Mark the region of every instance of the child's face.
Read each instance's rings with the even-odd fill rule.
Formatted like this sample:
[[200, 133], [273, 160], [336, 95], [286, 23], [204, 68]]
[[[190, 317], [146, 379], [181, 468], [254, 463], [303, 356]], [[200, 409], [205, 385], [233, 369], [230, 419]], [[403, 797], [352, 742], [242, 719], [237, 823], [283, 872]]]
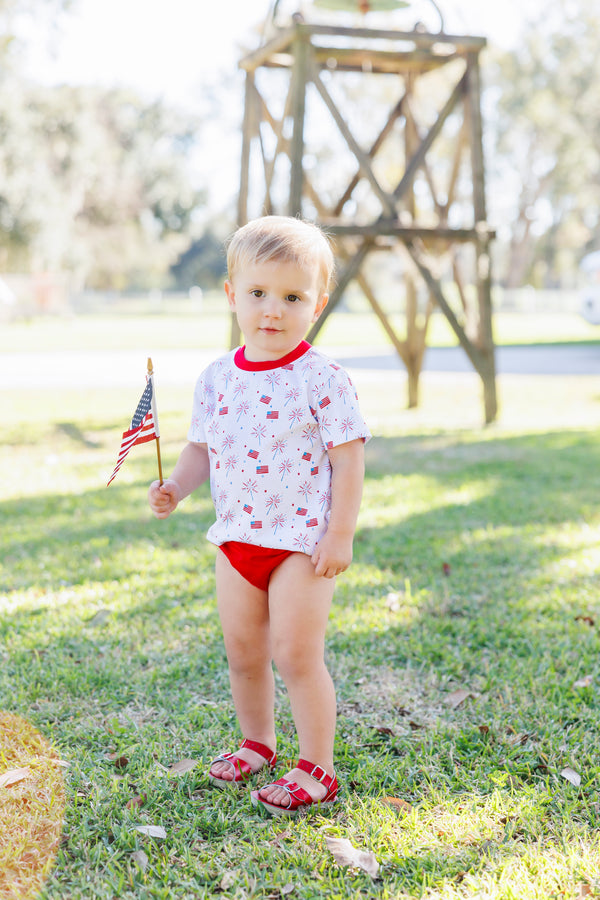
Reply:
[[327, 303], [328, 295], [321, 292], [318, 266], [303, 268], [293, 262], [276, 260], [264, 263], [255, 263], [234, 274], [232, 280], [224, 283], [230, 307], [235, 313], [245, 340], [247, 360], [256, 362], [280, 359], [296, 348], [305, 336], [310, 326], [318, 317]]

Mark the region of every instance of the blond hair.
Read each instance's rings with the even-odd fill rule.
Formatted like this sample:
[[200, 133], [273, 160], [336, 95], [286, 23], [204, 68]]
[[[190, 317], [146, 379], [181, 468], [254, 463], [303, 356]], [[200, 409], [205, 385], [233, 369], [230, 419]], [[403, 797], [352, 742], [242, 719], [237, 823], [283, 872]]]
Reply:
[[237, 230], [228, 242], [227, 257], [228, 276], [231, 281], [236, 273], [248, 265], [278, 260], [295, 263], [302, 268], [309, 268], [314, 265], [318, 265], [320, 281], [320, 289], [322, 293], [328, 292], [335, 266], [333, 254], [327, 237], [318, 226], [297, 218], [273, 215], [259, 218], [251, 221]]

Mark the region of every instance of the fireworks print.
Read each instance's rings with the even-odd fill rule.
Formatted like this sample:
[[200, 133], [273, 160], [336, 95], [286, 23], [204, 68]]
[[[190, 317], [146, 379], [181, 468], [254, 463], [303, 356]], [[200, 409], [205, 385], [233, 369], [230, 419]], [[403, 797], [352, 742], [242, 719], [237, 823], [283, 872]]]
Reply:
[[267, 499], [266, 504], [267, 510], [270, 514], [273, 510], [278, 508], [282, 501], [281, 494], [275, 493], [270, 495]]
[[249, 401], [243, 401], [236, 407], [237, 419], [239, 423], [240, 418], [247, 415], [250, 409], [250, 405]]
[[244, 370], [235, 363], [235, 350], [207, 368], [199, 380], [195, 393], [189, 439], [209, 446], [211, 488], [218, 518], [209, 530], [208, 538], [216, 544], [231, 540], [311, 554], [324, 533], [331, 502], [331, 470], [326, 449], [368, 434], [357, 405], [352, 385], [343, 369], [331, 367], [329, 359], [310, 347], [296, 362], [270, 370]]
[[256, 480], [249, 479], [242, 484], [242, 488], [245, 492], [249, 494], [252, 500], [254, 500], [254, 494], [258, 489], [258, 484]]
[[286, 440], [282, 438], [279, 438], [272, 442], [271, 449], [273, 452], [273, 458], [276, 458], [277, 455], [282, 455], [286, 447]]
[[298, 493], [303, 495], [305, 500], [308, 500], [309, 496], [312, 495], [313, 489], [312, 485], [309, 481], [305, 481], [298, 487]]
[[342, 420], [341, 427], [343, 433], [347, 441], [354, 430], [354, 423], [353, 418], [347, 417]]
[[261, 439], [265, 437], [267, 430], [265, 425], [260, 424], [253, 427], [251, 433], [257, 440], [259, 447], [261, 444]]
[[225, 469], [228, 476], [236, 468], [238, 460], [238, 456], [234, 454], [230, 454], [226, 459], [224, 463]]
[[278, 468], [278, 472], [282, 476], [281, 480], [283, 481], [284, 477], [289, 474], [292, 470], [292, 462], [289, 458], [281, 462]]
[[270, 523], [273, 528], [275, 534], [279, 528], [283, 528], [286, 524], [287, 520], [283, 514], [278, 514], [272, 518]]
[[287, 406], [290, 401], [295, 401], [299, 398], [300, 394], [300, 389], [295, 387], [288, 390], [285, 395], [285, 401], [284, 405]]

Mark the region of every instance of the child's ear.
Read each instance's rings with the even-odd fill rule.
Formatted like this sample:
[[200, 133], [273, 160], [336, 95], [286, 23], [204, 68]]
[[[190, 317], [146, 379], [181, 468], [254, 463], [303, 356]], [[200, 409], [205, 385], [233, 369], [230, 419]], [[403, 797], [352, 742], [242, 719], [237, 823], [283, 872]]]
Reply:
[[231, 310], [235, 310], [235, 294], [233, 286], [230, 281], [226, 280], [224, 286], [228, 301], [228, 304]]
[[314, 322], [318, 319], [322, 312], [325, 308], [327, 304], [329, 299], [329, 295], [327, 293], [323, 293], [319, 299], [316, 306], [315, 312], [313, 316], [312, 321]]

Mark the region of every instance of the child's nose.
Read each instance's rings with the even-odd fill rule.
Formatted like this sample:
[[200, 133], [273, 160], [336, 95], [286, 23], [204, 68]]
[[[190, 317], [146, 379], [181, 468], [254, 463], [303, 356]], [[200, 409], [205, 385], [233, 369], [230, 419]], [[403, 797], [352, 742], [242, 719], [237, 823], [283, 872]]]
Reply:
[[278, 298], [274, 296], [269, 296], [265, 305], [265, 314], [270, 318], [281, 318], [281, 304]]

